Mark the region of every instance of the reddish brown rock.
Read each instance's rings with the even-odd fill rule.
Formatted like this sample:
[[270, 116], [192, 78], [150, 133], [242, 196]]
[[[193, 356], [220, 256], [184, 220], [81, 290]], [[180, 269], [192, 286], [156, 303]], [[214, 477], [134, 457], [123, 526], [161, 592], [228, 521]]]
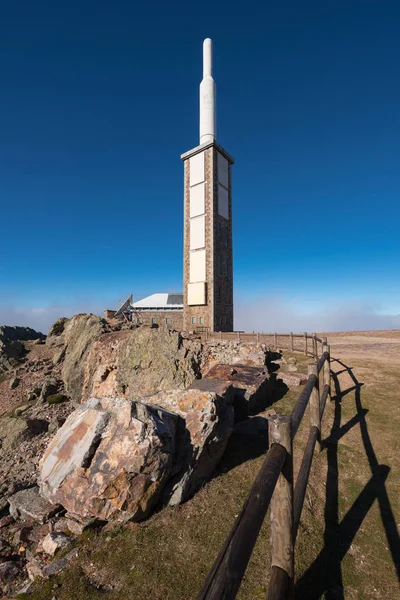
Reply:
[[233, 389], [234, 399], [235, 421], [239, 421], [245, 418], [249, 415], [254, 415], [265, 409], [269, 401], [269, 375], [266, 367], [237, 364], [232, 365], [224, 364], [219, 364], [214, 366], [206, 373], [202, 379], [194, 381], [190, 387], [193, 389], [210, 390], [214, 389], [217, 382], [221, 385], [231, 385]]
[[232, 403], [232, 386], [218, 383], [219, 393], [193, 389], [162, 392], [146, 399], [146, 403], [158, 405], [179, 415], [183, 418], [185, 427], [180, 430], [178, 440], [179, 456], [174, 470], [175, 475], [168, 484], [165, 496], [171, 505], [179, 504], [191, 496], [194, 492], [211, 474], [223, 455], [229, 438], [233, 430], [234, 414]]
[[157, 501], [172, 470], [175, 451], [177, 416], [164, 410], [119, 398], [98, 400], [93, 399], [73, 412], [53, 439], [41, 462], [41, 493], [52, 502], [59, 502], [72, 514], [87, 518], [94, 517], [106, 520], [140, 520], [146, 516]]

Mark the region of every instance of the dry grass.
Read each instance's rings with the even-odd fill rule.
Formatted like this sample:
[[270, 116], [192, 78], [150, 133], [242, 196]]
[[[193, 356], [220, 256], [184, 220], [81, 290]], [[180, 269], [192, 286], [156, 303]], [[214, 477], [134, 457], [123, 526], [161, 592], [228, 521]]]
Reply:
[[[371, 354], [371, 347], [378, 349], [385, 336], [373, 334], [352, 334], [351, 349], [341, 353], [346, 334], [328, 336], [334, 356], [349, 359], [354, 375], [363, 386], [343, 395], [354, 383], [347, 371], [338, 375], [340, 398], [327, 405], [323, 425], [324, 449], [315, 455], [296, 548], [296, 599], [393, 600], [399, 596], [393, 558], [399, 550], [399, 538], [393, 523], [393, 515], [400, 515], [399, 444], [400, 416], [399, 396], [400, 382], [400, 331], [397, 339], [391, 331], [388, 337], [392, 350], [389, 363]], [[188, 600], [195, 597], [236, 517], [262, 463], [266, 439], [234, 435], [216, 476], [183, 506], [165, 509], [144, 523], [130, 529], [116, 530], [112, 533], [90, 533], [84, 537], [78, 559], [59, 576], [36, 586], [31, 600], [50, 600], [54, 596], [59, 600], [93, 600], [108, 598], [112, 600]], [[241, 600], [265, 598], [269, 560], [269, 538], [268, 515], [238, 595]], [[307, 413], [295, 441], [295, 470], [298, 469], [307, 434]], [[291, 391], [273, 406], [281, 415], [290, 413], [298, 393]], [[302, 371], [310, 359], [297, 355]], [[346, 368], [333, 361], [333, 372]], [[358, 353], [354, 348], [356, 336]], [[380, 338], [378, 343], [370, 338]]]

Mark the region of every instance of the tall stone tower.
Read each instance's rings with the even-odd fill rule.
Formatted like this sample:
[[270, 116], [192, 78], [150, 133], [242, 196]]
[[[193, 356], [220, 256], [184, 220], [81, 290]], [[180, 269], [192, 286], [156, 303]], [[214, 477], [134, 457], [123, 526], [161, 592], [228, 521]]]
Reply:
[[235, 160], [216, 142], [216, 102], [215, 83], [212, 76], [212, 40], [206, 39], [203, 44], [203, 79], [200, 85], [200, 144], [180, 157], [184, 162], [184, 307], [183, 330], [190, 330], [200, 327], [207, 327], [211, 331], [233, 331], [233, 280], [231, 168]]

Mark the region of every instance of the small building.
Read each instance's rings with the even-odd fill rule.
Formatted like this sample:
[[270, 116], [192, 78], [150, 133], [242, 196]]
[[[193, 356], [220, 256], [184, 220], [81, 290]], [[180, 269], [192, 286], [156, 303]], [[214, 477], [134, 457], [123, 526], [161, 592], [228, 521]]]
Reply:
[[133, 303], [130, 296], [129, 302], [125, 302], [118, 311], [105, 311], [105, 319], [124, 318], [136, 325], [166, 326], [176, 330], [181, 331], [183, 327], [183, 293], [156, 293]]
[[131, 321], [135, 324], [160, 325], [166, 325], [177, 330], [182, 330], [183, 324], [183, 293], [157, 293], [151, 295], [136, 302], [131, 303], [130, 310], [132, 317]]

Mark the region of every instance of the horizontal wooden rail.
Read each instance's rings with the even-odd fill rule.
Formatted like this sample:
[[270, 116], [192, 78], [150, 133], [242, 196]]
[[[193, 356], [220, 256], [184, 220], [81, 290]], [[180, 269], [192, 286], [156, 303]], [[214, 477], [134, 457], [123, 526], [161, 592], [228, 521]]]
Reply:
[[271, 499], [277, 481], [285, 461], [287, 453], [285, 448], [279, 444], [273, 444], [269, 451], [244, 505], [223, 547], [205, 581], [197, 600], [233, 600], [235, 597], [245, 571]]
[[318, 380], [315, 375], [310, 375], [295, 405], [291, 414], [292, 424], [292, 439], [296, 434], [308, 404], [311, 393]]

